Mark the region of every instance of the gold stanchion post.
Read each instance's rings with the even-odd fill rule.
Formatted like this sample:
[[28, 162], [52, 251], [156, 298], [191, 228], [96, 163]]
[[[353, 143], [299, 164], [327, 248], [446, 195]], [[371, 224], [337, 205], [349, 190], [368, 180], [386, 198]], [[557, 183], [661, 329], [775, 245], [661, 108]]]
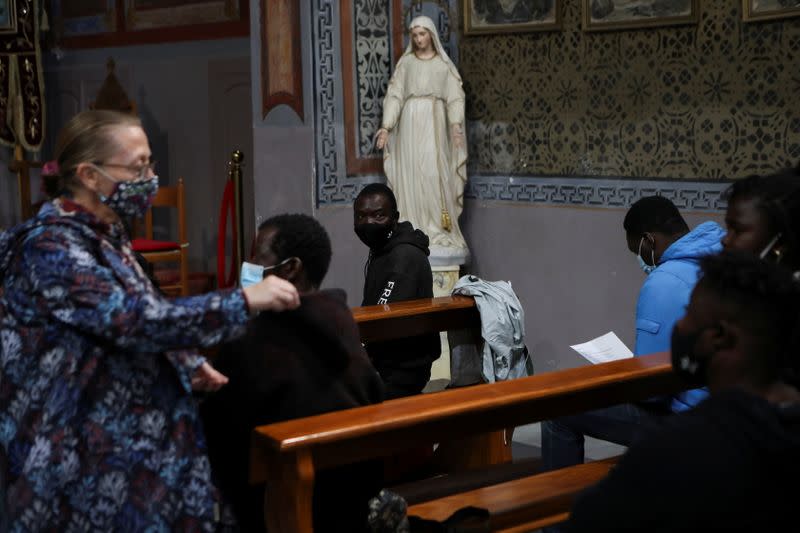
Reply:
[[238, 149], [232, 152], [229, 164], [229, 179], [233, 180], [234, 184], [234, 204], [236, 236], [235, 246], [237, 257], [237, 269], [240, 266], [242, 261], [245, 260], [244, 251], [244, 232], [242, 198], [242, 175], [241, 166], [244, 160], [243, 152]]

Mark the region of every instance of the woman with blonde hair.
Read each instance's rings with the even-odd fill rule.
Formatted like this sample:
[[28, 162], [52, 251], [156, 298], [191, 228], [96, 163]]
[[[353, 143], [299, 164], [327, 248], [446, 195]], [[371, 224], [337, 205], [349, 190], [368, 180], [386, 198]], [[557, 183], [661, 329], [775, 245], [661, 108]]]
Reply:
[[0, 235], [0, 469], [5, 517], [13, 531], [189, 531], [214, 531], [216, 492], [211, 483], [205, 444], [191, 388], [215, 390], [228, 380], [189, 348], [214, 344], [243, 334], [250, 314], [262, 310], [280, 311], [300, 305], [294, 285], [273, 276], [249, 287], [172, 300], [165, 299], [153, 286], [135, 259], [121, 220], [147, 211], [158, 186], [148, 140], [137, 118], [112, 111], [86, 111], [75, 116], [61, 131], [56, 148], [59, 196], [42, 207], [37, 216]]

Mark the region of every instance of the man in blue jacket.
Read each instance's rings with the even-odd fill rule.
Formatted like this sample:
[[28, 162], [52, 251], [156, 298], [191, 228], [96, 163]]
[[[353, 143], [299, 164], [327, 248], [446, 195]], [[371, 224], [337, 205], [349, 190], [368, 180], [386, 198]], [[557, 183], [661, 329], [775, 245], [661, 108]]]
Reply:
[[[699, 278], [699, 259], [707, 255], [720, 253], [724, 230], [714, 222], [705, 222], [690, 231], [675, 205], [664, 197], [653, 196], [643, 198], [634, 203], [626, 215], [623, 223], [629, 250], [636, 256], [647, 277], [640, 291], [636, 313], [636, 335], [635, 356], [670, 350], [671, 332], [675, 324], [685, 313], [692, 291]], [[672, 397], [656, 398], [637, 404], [623, 404], [544, 422], [542, 426], [542, 453], [545, 470], [550, 470], [581, 463], [584, 459], [584, 439], [586, 435], [628, 446], [648, 428], [658, 424], [665, 415], [690, 409], [708, 396], [704, 388], [684, 392]]]

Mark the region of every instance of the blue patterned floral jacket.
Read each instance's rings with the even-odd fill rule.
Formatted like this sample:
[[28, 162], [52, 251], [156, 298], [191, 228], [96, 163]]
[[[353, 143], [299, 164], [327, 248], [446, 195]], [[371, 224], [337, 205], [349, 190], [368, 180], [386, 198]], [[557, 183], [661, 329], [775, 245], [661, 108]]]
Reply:
[[168, 301], [157, 292], [134, 258], [122, 227], [106, 225], [68, 199], [45, 204], [36, 217], [0, 235], [0, 490], [10, 531], [212, 531], [217, 493], [211, 484], [205, 442], [190, 388], [190, 377], [204, 359], [182, 349], [210, 345], [241, 335], [249, 315], [242, 291], [224, 291]]

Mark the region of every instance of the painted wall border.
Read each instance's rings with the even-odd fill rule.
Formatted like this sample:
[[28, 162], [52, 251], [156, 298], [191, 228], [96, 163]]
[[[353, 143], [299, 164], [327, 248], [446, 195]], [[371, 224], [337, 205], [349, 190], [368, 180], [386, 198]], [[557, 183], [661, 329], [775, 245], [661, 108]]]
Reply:
[[469, 176], [465, 192], [465, 198], [486, 201], [502, 201], [548, 205], [605, 208], [625, 208], [643, 196], [660, 195], [669, 198], [679, 209], [705, 212], [720, 212], [725, 210], [726, 204], [721, 195], [730, 186], [730, 181], [709, 181], [646, 179], [634, 179], [622, 177], [549, 177], [527, 176], [479, 176]]
[[[553, 206], [603, 208], [626, 208], [641, 197], [655, 195], [664, 196], [672, 200], [679, 209], [699, 212], [720, 213], [725, 211], [727, 204], [721, 196], [730, 185], [731, 181], [712, 181], [614, 178], [547, 177], [533, 176], [493, 176], [478, 175], [469, 177], [463, 194], [467, 200], [494, 201]], [[337, 195], [336, 200], [320, 201], [319, 205], [351, 204], [359, 190], [368, 183], [385, 181], [381, 175], [348, 178], [346, 184], [336, 189]]]

